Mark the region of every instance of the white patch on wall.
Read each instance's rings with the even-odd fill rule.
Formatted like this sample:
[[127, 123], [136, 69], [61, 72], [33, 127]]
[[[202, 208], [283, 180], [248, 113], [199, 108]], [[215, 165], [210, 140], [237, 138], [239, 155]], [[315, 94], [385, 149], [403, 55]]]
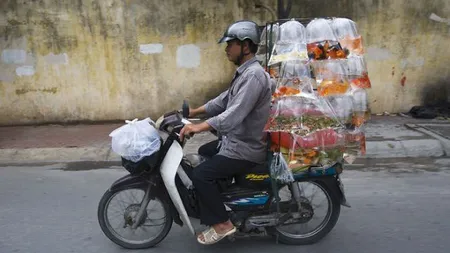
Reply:
[[140, 47], [140, 51], [141, 53], [146, 55], [151, 54], [157, 54], [162, 53], [163, 49], [163, 45], [161, 44], [141, 44]]
[[30, 66], [26, 65], [25, 66], [21, 66], [17, 68], [16, 69], [16, 74], [19, 76], [31, 76], [35, 74], [35, 71], [34, 66]]
[[185, 45], [178, 47], [177, 52], [177, 66], [181, 68], [196, 68], [200, 65], [200, 61], [201, 57], [200, 49], [198, 46], [191, 44], [187, 44], [189, 45]]
[[47, 55], [44, 58], [47, 63], [54, 64], [64, 64], [64, 65], [68, 64], [68, 56], [66, 53], [60, 54], [54, 55], [56, 54], [51, 53]]
[[22, 64], [26, 61], [27, 55], [26, 51], [25, 50], [15, 49], [6, 49], [2, 51], [2, 53], [1, 58], [4, 63], [9, 64]]
[[0, 69], [0, 81], [4, 82], [8, 82], [10, 83], [14, 82], [15, 77], [14, 73], [10, 70], [9, 71], [5, 69]]
[[387, 49], [372, 47], [368, 47], [366, 51], [366, 56], [368, 60], [373, 60], [378, 61], [387, 60], [392, 58], [392, 53]]
[[401, 62], [401, 68], [404, 69], [408, 67], [413, 67], [411, 68], [418, 67], [423, 67], [425, 63], [425, 59], [422, 57], [415, 59], [402, 59]]
[[448, 25], [450, 25], [450, 19], [444, 18], [443, 18], [439, 16], [434, 13], [432, 13], [431, 15], [430, 13], [429, 19], [430, 19], [437, 22], [446, 23]]

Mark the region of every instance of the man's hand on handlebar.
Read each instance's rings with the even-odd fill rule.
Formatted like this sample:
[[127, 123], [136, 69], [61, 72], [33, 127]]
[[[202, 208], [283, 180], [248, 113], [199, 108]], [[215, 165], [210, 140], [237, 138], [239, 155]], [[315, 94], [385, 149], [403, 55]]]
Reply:
[[196, 133], [198, 133], [210, 130], [213, 128], [207, 123], [205, 122], [202, 123], [198, 124], [186, 124], [182, 129], [180, 132], [180, 140], [183, 141], [185, 136], [189, 136], [191, 137]]

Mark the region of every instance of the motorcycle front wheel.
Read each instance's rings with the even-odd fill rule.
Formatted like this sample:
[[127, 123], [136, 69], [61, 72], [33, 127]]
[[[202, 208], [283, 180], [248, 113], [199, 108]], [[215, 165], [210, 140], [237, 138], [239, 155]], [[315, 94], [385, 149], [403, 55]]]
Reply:
[[98, 220], [101, 228], [104, 233], [110, 240], [124, 248], [131, 249], [141, 249], [153, 247], [163, 240], [167, 235], [171, 228], [173, 221], [168, 204], [156, 196], [151, 199], [145, 211], [143, 216], [136, 229], [131, 229], [145, 194], [145, 189], [137, 188], [125, 188], [112, 191], [109, 190], [105, 192], [98, 205]]

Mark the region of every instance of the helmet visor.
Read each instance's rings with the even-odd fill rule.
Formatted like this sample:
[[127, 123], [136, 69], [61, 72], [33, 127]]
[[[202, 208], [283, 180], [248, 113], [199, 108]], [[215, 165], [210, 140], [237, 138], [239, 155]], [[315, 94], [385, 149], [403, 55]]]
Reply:
[[218, 41], [219, 44], [225, 42], [230, 41], [237, 38], [234, 37], [224, 36]]

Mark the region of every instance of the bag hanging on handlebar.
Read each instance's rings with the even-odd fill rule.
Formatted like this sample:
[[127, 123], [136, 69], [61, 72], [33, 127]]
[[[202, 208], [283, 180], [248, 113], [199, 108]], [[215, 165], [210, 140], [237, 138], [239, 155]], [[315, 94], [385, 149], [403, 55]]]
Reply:
[[147, 118], [139, 121], [136, 118], [132, 121], [126, 121], [127, 124], [118, 128], [111, 132], [109, 136], [112, 137], [112, 150], [124, 158], [131, 161], [136, 162], [140, 161], [143, 158], [151, 155], [159, 150], [161, 145], [161, 139], [158, 131], [150, 124], [154, 122]]

